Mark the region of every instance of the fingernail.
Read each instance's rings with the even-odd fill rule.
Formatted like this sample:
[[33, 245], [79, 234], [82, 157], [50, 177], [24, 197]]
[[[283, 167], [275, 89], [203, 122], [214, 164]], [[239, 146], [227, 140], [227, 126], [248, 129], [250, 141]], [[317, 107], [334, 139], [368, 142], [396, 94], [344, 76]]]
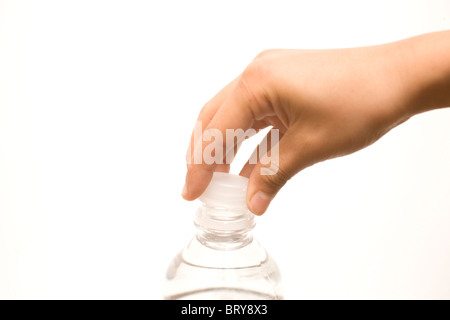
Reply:
[[186, 197], [188, 193], [187, 185], [185, 184], [182, 190], [182, 193], [181, 194], [183, 198], [187, 198]]
[[254, 214], [261, 215], [266, 211], [269, 205], [273, 198], [274, 197], [261, 191], [258, 191], [258, 192], [254, 194], [250, 201], [250, 209]]

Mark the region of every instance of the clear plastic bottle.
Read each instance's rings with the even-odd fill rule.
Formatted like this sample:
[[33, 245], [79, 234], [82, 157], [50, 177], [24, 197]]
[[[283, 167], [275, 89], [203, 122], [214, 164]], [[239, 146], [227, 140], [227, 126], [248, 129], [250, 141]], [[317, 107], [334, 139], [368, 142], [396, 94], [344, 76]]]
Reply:
[[253, 299], [282, 299], [280, 275], [277, 265], [252, 235], [251, 231], [255, 226], [254, 215], [248, 211], [246, 204], [246, 191], [248, 182], [247, 178], [226, 173], [220, 173], [216, 172], [206, 190], [199, 199], [202, 203], [196, 214], [195, 224], [199, 231], [186, 247], [176, 256], [168, 267], [163, 288], [164, 299], [234, 299], [238, 300]]

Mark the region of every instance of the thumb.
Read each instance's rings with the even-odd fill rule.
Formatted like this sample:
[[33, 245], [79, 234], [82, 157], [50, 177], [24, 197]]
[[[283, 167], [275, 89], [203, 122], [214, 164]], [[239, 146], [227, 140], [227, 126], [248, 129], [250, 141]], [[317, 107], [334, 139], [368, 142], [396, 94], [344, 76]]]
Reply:
[[265, 156], [264, 155], [254, 167], [250, 175], [247, 191], [247, 205], [250, 211], [257, 215], [262, 215], [267, 209], [270, 203], [279, 191], [286, 183], [293, 176], [302, 169], [306, 167], [305, 163], [306, 157], [298, 149], [302, 149], [292, 133], [292, 130], [288, 130], [277, 145], [272, 146]]

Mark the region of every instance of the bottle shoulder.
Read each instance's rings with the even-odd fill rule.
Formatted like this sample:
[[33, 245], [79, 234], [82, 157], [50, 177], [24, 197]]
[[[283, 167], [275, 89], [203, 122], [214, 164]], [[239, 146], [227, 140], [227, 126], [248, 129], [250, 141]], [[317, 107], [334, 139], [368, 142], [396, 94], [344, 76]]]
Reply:
[[180, 253], [183, 260], [190, 264], [211, 268], [243, 268], [256, 267], [262, 265], [268, 259], [268, 255], [266, 251], [255, 238], [252, 238], [250, 242], [245, 245], [235, 249], [217, 248], [207, 246], [200, 242], [198, 237], [194, 237], [190, 242]]
[[173, 260], [167, 269], [164, 293], [165, 299], [283, 299], [280, 272], [276, 263], [259, 244], [256, 239], [248, 245], [235, 250], [217, 250], [203, 246], [195, 237]]

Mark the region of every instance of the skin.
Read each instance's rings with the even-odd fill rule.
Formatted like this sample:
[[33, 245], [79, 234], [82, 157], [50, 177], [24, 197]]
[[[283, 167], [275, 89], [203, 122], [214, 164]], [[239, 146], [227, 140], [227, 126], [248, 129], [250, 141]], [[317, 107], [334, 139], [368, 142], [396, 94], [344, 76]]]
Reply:
[[[288, 180], [302, 170], [318, 162], [352, 153], [368, 146], [392, 129], [417, 114], [431, 110], [450, 106], [450, 30], [422, 35], [391, 43], [368, 47], [326, 50], [268, 50], [259, 54], [240, 75], [225, 87], [203, 107], [198, 118], [203, 124], [203, 130], [214, 128], [219, 129], [225, 137], [225, 129], [260, 129], [271, 125], [280, 131], [278, 172], [273, 175], [260, 175], [260, 167], [271, 166], [259, 163], [255, 165], [246, 164], [240, 174], [249, 178], [247, 197], [247, 206], [254, 214], [261, 215], [266, 211], [271, 201]], [[185, 200], [193, 200], [200, 196], [207, 187], [214, 171], [229, 171], [229, 165], [203, 164], [188, 164], [185, 184], [182, 195]], [[191, 144], [205, 148], [207, 144], [194, 141], [192, 135]]]

